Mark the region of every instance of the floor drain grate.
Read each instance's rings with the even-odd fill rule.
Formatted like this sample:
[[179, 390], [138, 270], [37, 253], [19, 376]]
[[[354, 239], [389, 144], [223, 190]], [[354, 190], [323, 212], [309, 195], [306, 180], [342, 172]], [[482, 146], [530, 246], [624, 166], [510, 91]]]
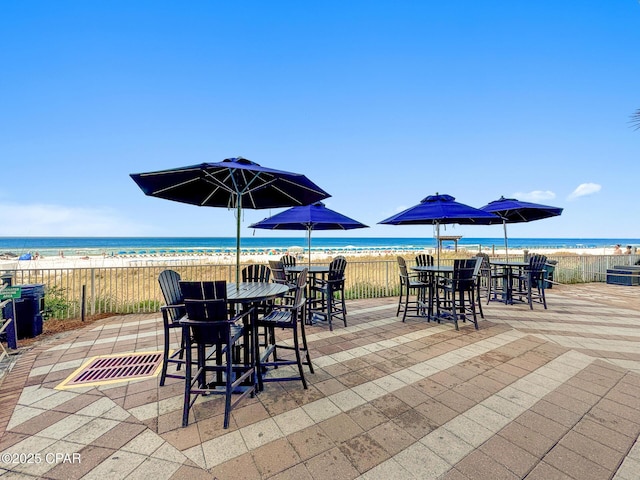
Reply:
[[162, 352], [144, 352], [138, 353], [94, 357], [87, 361], [56, 388], [64, 388], [99, 385], [154, 376], [158, 374], [162, 364]]

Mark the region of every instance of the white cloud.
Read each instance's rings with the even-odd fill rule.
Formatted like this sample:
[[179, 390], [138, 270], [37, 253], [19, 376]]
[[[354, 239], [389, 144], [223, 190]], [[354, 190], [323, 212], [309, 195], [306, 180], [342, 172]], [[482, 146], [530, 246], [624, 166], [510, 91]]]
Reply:
[[127, 219], [111, 208], [94, 208], [72, 207], [59, 205], [39, 204], [24, 205], [8, 203], [0, 203], [0, 211], [4, 212], [5, 220], [0, 230], [4, 236], [135, 236], [143, 233], [144, 226]]
[[569, 201], [583, 196], [591, 195], [597, 193], [602, 189], [601, 185], [594, 183], [583, 183], [578, 186], [568, 197]]
[[537, 190], [529, 192], [518, 192], [513, 195], [513, 198], [524, 201], [538, 202], [547, 200], [551, 200], [555, 198], [556, 194], [551, 191], [546, 191]]

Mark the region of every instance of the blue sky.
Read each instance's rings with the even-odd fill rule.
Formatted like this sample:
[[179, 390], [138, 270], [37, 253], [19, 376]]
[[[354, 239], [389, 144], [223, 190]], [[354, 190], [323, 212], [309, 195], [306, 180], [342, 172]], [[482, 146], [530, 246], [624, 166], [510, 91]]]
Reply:
[[[629, 126], [630, 117], [640, 106], [640, 3], [636, 0], [536, 1], [294, 1], [31, 1], [5, 0], [0, 3], [0, 156], [1, 160], [0, 209], [4, 212], [0, 236], [235, 236], [234, 213], [225, 209], [199, 208], [144, 196], [128, 174], [243, 156], [267, 167], [303, 173], [331, 194], [327, 206], [373, 227], [349, 232], [350, 236], [432, 236], [432, 227], [375, 225], [381, 220], [437, 192], [453, 195], [458, 201], [479, 207], [503, 195], [565, 208], [562, 217], [509, 227], [510, 237], [640, 238], [639, 165], [640, 133]], [[501, 227], [448, 226], [446, 234], [475, 237], [501, 237]], [[253, 235], [248, 225], [282, 210], [257, 210], [243, 213], [243, 235]], [[295, 232], [257, 231], [256, 236], [295, 236]], [[314, 236], [336, 236], [332, 231]]]

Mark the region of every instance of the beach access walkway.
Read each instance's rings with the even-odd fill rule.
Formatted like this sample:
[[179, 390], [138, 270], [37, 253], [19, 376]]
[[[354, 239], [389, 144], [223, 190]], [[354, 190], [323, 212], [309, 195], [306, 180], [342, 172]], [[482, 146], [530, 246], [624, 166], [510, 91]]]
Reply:
[[232, 412], [231, 427], [223, 431], [221, 398], [199, 398], [189, 427], [181, 428], [182, 381], [172, 378], [161, 388], [158, 377], [77, 388], [55, 389], [91, 356], [161, 350], [162, 324], [159, 314], [115, 316], [34, 346], [21, 354], [0, 385], [0, 471], [4, 478], [87, 479], [318, 479], [521, 479], [628, 480], [640, 478], [640, 298], [636, 287], [596, 284], [555, 286], [547, 292], [549, 310], [494, 302], [484, 307], [486, 320], [480, 320], [478, 332], [467, 322], [456, 332], [451, 324], [438, 324], [410, 318], [403, 324], [395, 315], [397, 298], [349, 301], [348, 328], [336, 323], [332, 333], [323, 325], [307, 329], [316, 373], [308, 375], [309, 389], [304, 391], [299, 382], [270, 383], [255, 399], [248, 399]]

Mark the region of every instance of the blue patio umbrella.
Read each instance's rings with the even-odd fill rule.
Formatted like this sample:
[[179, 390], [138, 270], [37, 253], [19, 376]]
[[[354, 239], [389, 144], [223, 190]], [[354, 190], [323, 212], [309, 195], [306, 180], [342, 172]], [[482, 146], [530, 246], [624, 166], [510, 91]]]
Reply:
[[167, 170], [135, 174], [130, 175], [146, 195], [199, 206], [224, 207], [236, 210], [237, 222], [236, 249], [236, 283], [239, 284], [240, 268], [240, 251], [241, 213], [243, 208], [256, 209], [275, 208], [307, 205], [331, 196], [304, 175], [267, 168], [244, 158], [239, 157], [226, 159], [217, 163], [205, 163]]
[[[418, 204], [377, 223], [379, 224], [402, 225], [417, 225], [430, 224], [436, 226], [436, 234], [439, 239], [440, 236], [440, 224], [461, 224], [465, 225], [472, 224], [487, 225], [501, 222], [500, 218], [493, 214], [455, 201], [454, 197], [444, 194], [437, 194], [426, 197]], [[440, 263], [440, 249], [438, 244], [437, 257], [438, 267]]]
[[508, 248], [507, 223], [520, 223], [534, 221], [561, 215], [563, 209], [561, 208], [505, 198], [501, 195], [500, 199], [491, 202], [481, 208], [481, 210], [492, 213], [499, 216], [503, 225], [505, 244], [505, 254], [508, 261]]
[[306, 206], [294, 207], [265, 219], [249, 226], [255, 228], [279, 230], [307, 230], [309, 266], [311, 263], [311, 230], [348, 230], [362, 228], [368, 228], [368, 226], [328, 208], [321, 202], [317, 202]]

